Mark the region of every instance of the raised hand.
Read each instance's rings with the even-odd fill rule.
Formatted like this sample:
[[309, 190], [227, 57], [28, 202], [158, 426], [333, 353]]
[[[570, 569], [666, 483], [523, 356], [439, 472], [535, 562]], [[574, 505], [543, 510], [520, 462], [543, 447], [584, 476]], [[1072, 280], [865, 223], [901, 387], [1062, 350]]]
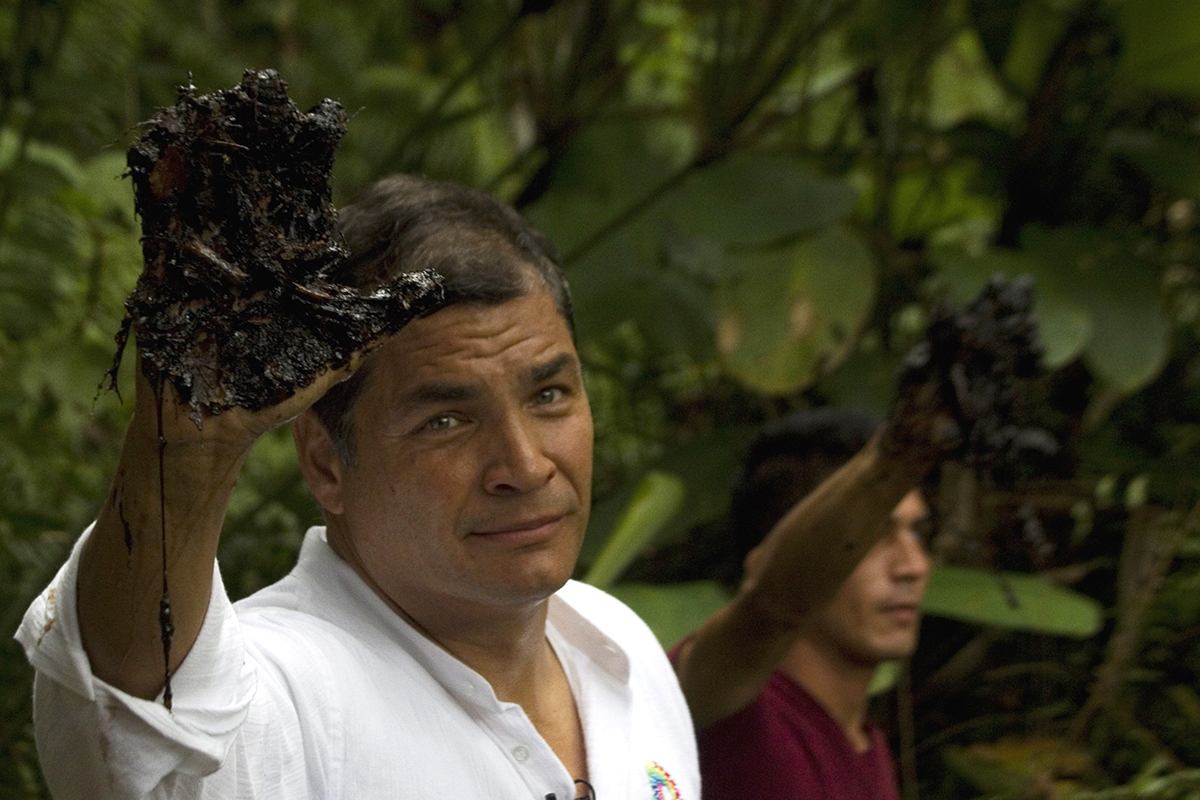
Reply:
[[963, 308], [938, 307], [925, 338], [908, 352], [898, 377], [896, 402], [885, 426], [882, 447], [889, 455], [929, 462], [949, 457], [979, 468], [1010, 456], [1018, 449], [1032, 447], [1042, 449], [1054, 446], [1046, 434], [1018, 424], [1018, 383], [1038, 372], [1041, 352], [1033, 306], [1033, 282], [1025, 277], [1009, 282], [998, 275], [989, 281], [975, 300]]
[[129, 300], [112, 376], [131, 328], [137, 340], [141, 369], [155, 388], [168, 380], [198, 426], [203, 418], [238, 406], [255, 411], [277, 405], [311, 383], [318, 374], [349, 367], [357, 355], [416, 316], [434, 309], [441, 299], [436, 279], [429, 273], [406, 275], [362, 291], [337, 279], [347, 260], [330, 200], [329, 175], [335, 149], [346, 129], [342, 106], [328, 100], [304, 114], [288, 99], [284, 82], [274, 71], [248, 72], [237, 87], [197, 98], [192, 87], [181, 89], [177, 105], [160, 111], [128, 153], [129, 173], [134, 182], [136, 208], [142, 220], [145, 270]]
[[213, 565], [226, 509], [244, 458], [259, 435], [297, 415], [358, 366], [364, 356], [415, 317], [436, 309], [442, 300], [439, 282], [428, 273], [405, 275], [361, 291], [340, 279], [348, 262], [337, 229], [328, 182], [333, 152], [345, 127], [341, 107], [327, 100], [307, 115], [294, 108], [277, 73], [248, 71], [239, 87], [201, 97], [184, 88], [175, 106], [158, 114], [128, 155], [137, 208], [143, 224], [144, 271], [129, 301], [111, 374], [115, 376], [125, 341], [132, 330], [138, 349], [136, 404], [112, 488], [80, 556], [77, 590], [80, 632], [95, 675], [132, 694], [149, 698], [163, 690], [166, 705], [171, 703], [171, 675], [190, 650], [203, 625], [212, 589]]

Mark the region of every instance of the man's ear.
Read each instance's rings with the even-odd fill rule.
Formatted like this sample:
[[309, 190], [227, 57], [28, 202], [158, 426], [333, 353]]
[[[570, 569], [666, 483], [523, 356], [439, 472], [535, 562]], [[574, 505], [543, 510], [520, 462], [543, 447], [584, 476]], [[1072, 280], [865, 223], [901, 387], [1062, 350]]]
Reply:
[[330, 433], [311, 408], [298, 415], [291, 423], [294, 442], [303, 476], [320, 505], [330, 514], [343, 514], [342, 490], [344, 467], [335, 447]]

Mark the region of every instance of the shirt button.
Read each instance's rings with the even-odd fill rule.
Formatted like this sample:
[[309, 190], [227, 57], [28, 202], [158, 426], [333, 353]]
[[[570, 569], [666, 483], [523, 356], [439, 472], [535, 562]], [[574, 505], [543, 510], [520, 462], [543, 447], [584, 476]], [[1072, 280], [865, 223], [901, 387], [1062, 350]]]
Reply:
[[474, 694], [475, 690], [475, 686], [470, 682], [468, 681], [463, 683], [462, 688], [464, 693], [469, 696]]
[[524, 745], [518, 745], [512, 749], [512, 754], [516, 761], [523, 763], [529, 758], [530, 754], [529, 748]]

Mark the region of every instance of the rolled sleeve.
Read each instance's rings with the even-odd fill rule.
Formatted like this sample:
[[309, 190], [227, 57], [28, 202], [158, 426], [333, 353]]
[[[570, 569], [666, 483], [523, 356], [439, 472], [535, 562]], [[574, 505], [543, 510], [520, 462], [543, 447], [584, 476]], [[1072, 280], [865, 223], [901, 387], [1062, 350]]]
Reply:
[[51, 583], [31, 604], [16, 635], [35, 671], [34, 718], [39, 757], [55, 797], [148, 797], [171, 794], [166, 787], [186, 778], [199, 778], [215, 772], [224, 762], [246, 718], [256, 690], [257, 673], [246, 657], [241, 631], [215, 564], [213, 586], [205, 621], [191, 651], [171, 679], [172, 709], [168, 710], [159, 698], [152, 701], [134, 697], [94, 676], [83, 648], [76, 611], [76, 589], [80, 551], [91, 531], [90, 527], [76, 544], [70, 556]]

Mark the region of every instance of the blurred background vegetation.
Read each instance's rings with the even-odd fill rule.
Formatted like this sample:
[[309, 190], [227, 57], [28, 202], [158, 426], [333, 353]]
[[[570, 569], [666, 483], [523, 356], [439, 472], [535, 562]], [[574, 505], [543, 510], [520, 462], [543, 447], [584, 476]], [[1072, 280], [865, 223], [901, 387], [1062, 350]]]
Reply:
[[[1190, 0], [428, 0], [421, 2], [343, 0], [7, 0], [0, 9], [0, 630], [11, 631], [104, 497], [129, 407], [98, 389], [141, 258], [123, 154], [144, 121], [189, 81], [204, 93], [235, 85], [245, 68], [278, 68], [302, 108], [333, 97], [352, 113], [334, 171], [337, 203], [388, 171], [413, 171], [482, 187], [521, 208], [560, 246], [577, 300], [580, 342], [597, 420], [596, 509], [581, 573], [634, 603], [668, 645], [723, 597], [706, 576], [731, 476], [749, 429], [792, 410], [835, 403], [886, 413], [898, 359], [920, 335], [933, 303], [969, 299], [993, 272], [1035, 277], [1047, 370], [1029, 388], [1031, 420], [1052, 433], [1059, 447], [1000, 477], [947, 467], [931, 489], [938, 515], [932, 545], [938, 560], [921, 651], [886, 682], [879, 709], [897, 746], [906, 797], [1195, 797], [1200, 790], [1200, 350], [1200, 6]], [[230, 512], [220, 558], [229, 590], [239, 597], [284, 574], [315, 512], [282, 430], [256, 447]], [[28, 666], [14, 641], [0, 640], [0, 798], [45, 797], [31, 737]], [[685, 568], [658, 569], [647, 552], [684, 552]]]

